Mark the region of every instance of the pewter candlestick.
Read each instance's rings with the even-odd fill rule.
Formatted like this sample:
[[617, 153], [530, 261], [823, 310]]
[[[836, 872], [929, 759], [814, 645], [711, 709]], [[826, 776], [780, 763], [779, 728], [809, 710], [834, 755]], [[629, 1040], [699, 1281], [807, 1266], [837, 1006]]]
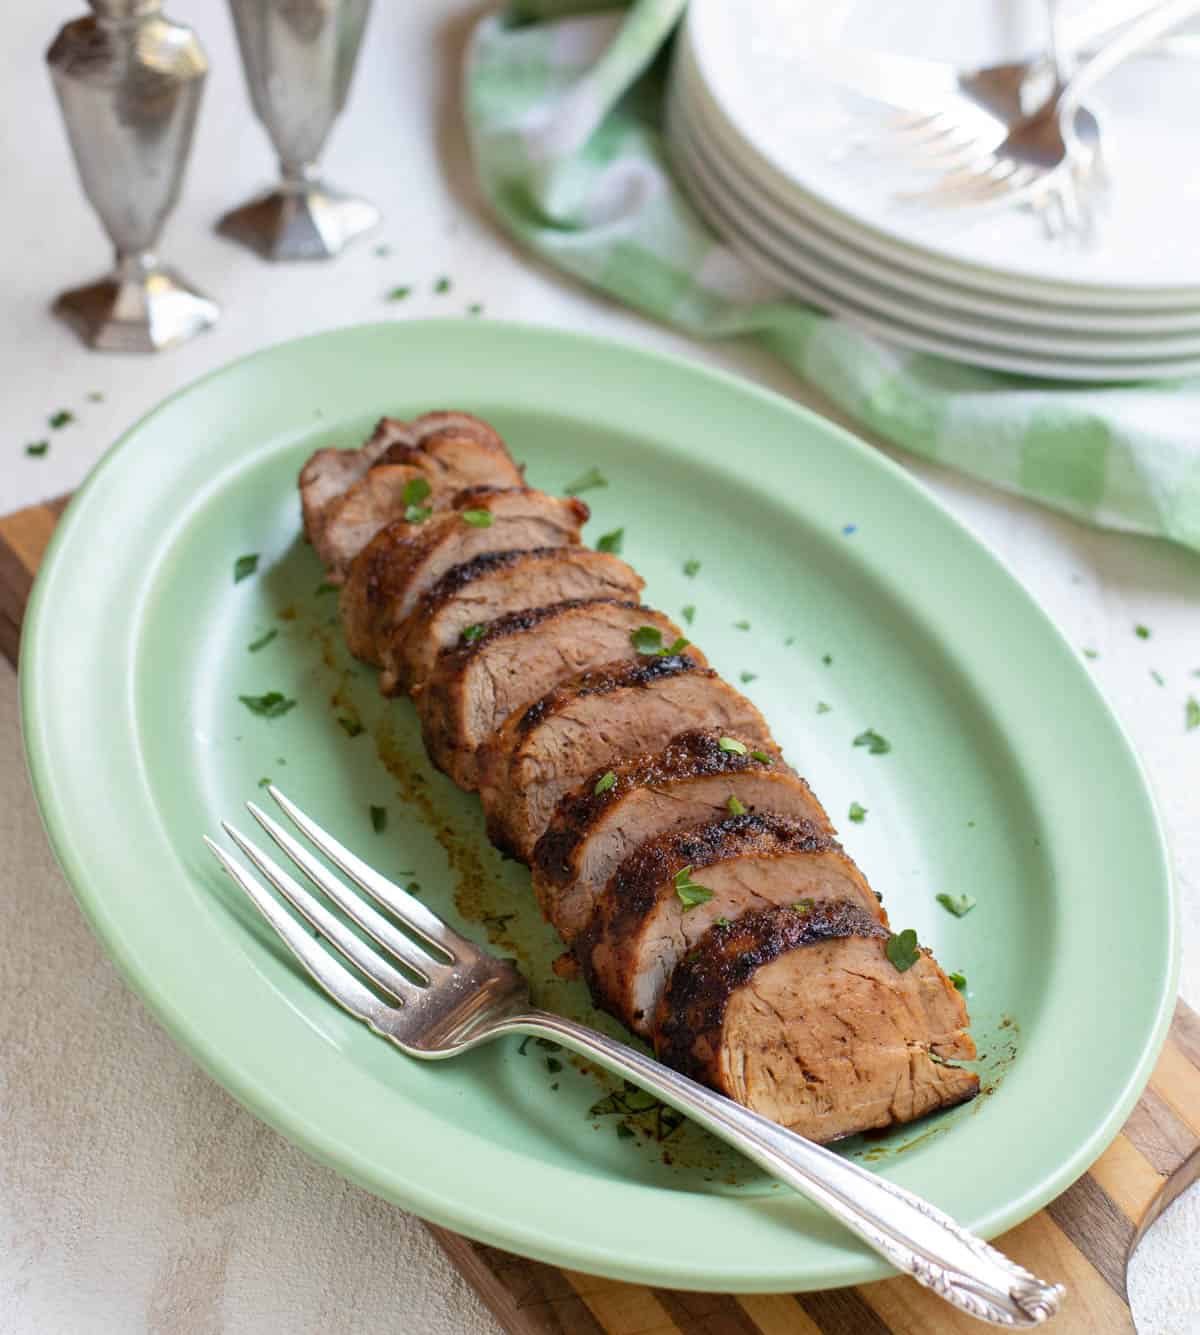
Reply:
[[52, 308], [93, 347], [123, 351], [155, 351], [193, 336], [216, 321], [220, 309], [156, 259], [155, 248], [166, 217], [177, 201], [207, 69], [205, 54], [190, 29], [161, 16], [161, 0], [88, 0], [95, 14], [65, 24], [46, 54], [82, 186], [117, 251], [113, 276], [60, 295]]
[[349, 242], [378, 223], [380, 214], [369, 202], [343, 195], [320, 181], [315, 164], [336, 117], [343, 110], [371, 0], [229, 0], [254, 110], [267, 130], [280, 161], [281, 185], [220, 219], [218, 230], [272, 259], [322, 259], [338, 254]]

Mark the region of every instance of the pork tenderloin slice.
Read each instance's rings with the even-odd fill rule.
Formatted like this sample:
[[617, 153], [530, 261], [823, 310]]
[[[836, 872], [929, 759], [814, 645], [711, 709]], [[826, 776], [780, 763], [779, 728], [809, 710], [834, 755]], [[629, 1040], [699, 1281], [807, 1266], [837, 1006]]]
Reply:
[[[690, 723], [706, 725], [705, 730], [688, 731], [647, 747], [645, 752], [588, 773], [558, 803], [532, 854], [533, 886], [544, 912], [551, 920], [586, 921], [592, 905], [623, 861], [646, 841], [727, 815], [731, 795], [751, 814], [771, 812], [809, 822], [826, 835], [834, 833], [828, 817], [807, 783], [767, 749], [765, 762], [752, 754], [753, 744], [742, 736], [745, 722], [727, 715], [724, 730], [752, 748], [745, 753], [721, 749], [721, 731], [706, 727], [718, 719], [713, 707], [732, 689], [719, 680], [706, 683], [684, 682], [664, 693], [665, 726], [669, 729]], [[611, 769], [612, 784], [597, 792], [597, 781]], [[545, 803], [538, 802], [539, 816], [529, 823], [535, 828]], [[515, 826], [521, 816], [507, 818]]]
[[[646, 625], [659, 630], [666, 645], [680, 638], [679, 628], [663, 614], [629, 601], [605, 600], [572, 600], [512, 613], [491, 622], [477, 640], [443, 651], [427, 681], [415, 692], [426, 746], [435, 763], [463, 787], [473, 791], [478, 785], [478, 752], [513, 711], [522, 711], [562, 680], [588, 669], [622, 661], [636, 662], [643, 657], [633, 645], [633, 634]], [[704, 662], [702, 654], [690, 648], [685, 653], [696, 662]]]
[[485, 553], [450, 569], [420, 600], [413, 612], [381, 648], [383, 671], [392, 675], [403, 690], [423, 681], [432, 671], [440, 650], [459, 645], [463, 632], [513, 612], [576, 599], [602, 599], [637, 600], [645, 581], [618, 557], [579, 546]]
[[779, 751], [760, 712], [709, 667], [703, 667], [686, 657], [658, 657], [606, 666], [562, 683], [522, 714], [512, 714], [479, 756], [480, 787], [490, 840], [527, 862], [562, 797], [588, 780], [592, 785], [610, 769], [635, 756], [657, 753], [684, 728], [709, 728], [776, 757]]
[[[429, 484], [428, 472], [417, 465], [379, 465], [369, 469], [366, 474], [327, 504], [314, 528], [312, 542], [327, 571], [327, 580], [337, 585], [344, 583], [345, 573], [354, 558], [385, 525], [404, 517], [407, 506], [406, 496], [412, 483], [422, 480]], [[420, 502], [421, 508], [431, 508], [437, 499], [431, 484], [429, 496]]]
[[[515, 468], [500, 436], [485, 422], [466, 413], [439, 411], [422, 415], [410, 422], [386, 417], [380, 419], [371, 435], [362, 446], [354, 450], [327, 448], [316, 451], [303, 466], [299, 478], [304, 530], [310, 541], [316, 542], [322, 513], [329, 503], [366, 475], [367, 471], [394, 449], [398, 452], [418, 450], [431, 436], [452, 431], [457, 438], [475, 440], [478, 449], [486, 451], [484, 457], [494, 462], [496, 472], [486, 478], [472, 477], [471, 481], [482, 480], [500, 482], [508, 475], [503, 461]], [[400, 457], [387, 462], [411, 464], [410, 458]], [[522, 485], [519, 470], [511, 485]]]
[[417, 445], [396, 441], [381, 457], [377, 465], [420, 463], [430, 468], [431, 476], [447, 490], [459, 490], [478, 485], [509, 487], [524, 485], [523, 470], [513, 461], [505, 445], [494, 432], [487, 435], [455, 427], [436, 431], [422, 438]]
[[[397, 520], [381, 529], [351, 563], [340, 597], [339, 609], [348, 646], [355, 656], [379, 665], [383, 647], [425, 593], [453, 567], [488, 552], [577, 545], [589, 511], [583, 501], [555, 498], [537, 490], [522, 488], [501, 489], [473, 488], [456, 494], [450, 507], [417, 524]], [[381, 687], [389, 693], [397, 687], [390, 675], [381, 679]], [[483, 525], [469, 521], [480, 517], [474, 511], [487, 511], [491, 521]]]
[[978, 1076], [947, 1061], [975, 1058], [964, 1001], [926, 950], [908, 970], [899, 972], [885, 954], [889, 933], [873, 915], [854, 904], [841, 902], [819, 905], [805, 914], [779, 907], [745, 916], [727, 926], [714, 926], [677, 965], [657, 1009], [654, 1039], [659, 1059], [816, 1143], [826, 1143], [864, 1131], [910, 1122], [930, 1112], [969, 1100], [979, 1091]]
[[[773, 907], [791, 907], [806, 911], [819, 904], [848, 901], [886, 924], [878, 899], [844, 850], [815, 824], [778, 815], [748, 813], [710, 822], [648, 840], [621, 864], [598, 899], [588, 924], [573, 947], [596, 1002], [641, 1036], [649, 1037], [659, 1001], [678, 960], [697, 944], [713, 924]], [[676, 877], [683, 874], [711, 897], [679, 892]]]

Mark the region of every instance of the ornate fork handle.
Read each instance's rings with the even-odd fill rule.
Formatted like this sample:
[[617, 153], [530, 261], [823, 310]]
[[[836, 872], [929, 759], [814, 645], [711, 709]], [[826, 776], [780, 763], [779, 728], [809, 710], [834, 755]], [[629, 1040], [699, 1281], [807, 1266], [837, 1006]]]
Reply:
[[627, 1046], [586, 1027], [545, 1011], [529, 1011], [501, 1019], [472, 1037], [477, 1041], [504, 1033], [534, 1034], [551, 1038], [638, 1084], [742, 1152], [759, 1166], [819, 1205], [893, 1264], [957, 1308], [981, 1320], [1017, 1329], [1040, 1325], [1056, 1313], [1066, 1292], [1061, 1286], [1044, 1283], [926, 1201], [708, 1089]]

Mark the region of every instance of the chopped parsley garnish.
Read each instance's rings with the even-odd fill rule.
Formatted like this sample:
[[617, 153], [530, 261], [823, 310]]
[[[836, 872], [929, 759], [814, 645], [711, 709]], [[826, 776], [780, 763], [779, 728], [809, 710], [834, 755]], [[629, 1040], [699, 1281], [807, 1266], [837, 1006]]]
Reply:
[[720, 927], [727, 927], [731, 925], [731, 920], [726, 917], [719, 917], [714, 921], [714, 925]]
[[789, 636], [784, 639], [783, 643], [785, 647], [789, 647], [795, 644], [795, 636]]
[[338, 592], [338, 586], [328, 582], [323, 582], [316, 587], [315, 596], [322, 596], [330, 593], [334, 593]]
[[1151, 632], [1149, 628], [1142, 624], [1138, 624], [1134, 628], [1135, 635], [1139, 638], [1145, 640], [1150, 638]]
[[387, 244], [378, 244], [373, 249], [373, 254], [377, 257], [389, 257], [393, 252], [392, 247]]
[[833, 659], [830, 654], [827, 653], [822, 656], [822, 663], [827, 666], [832, 665]]
[[1098, 659], [1099, 655], [1098, 651], [1092, 648], [1085, 648], [1081, 651], [1086, 658], [1092, 660]]
[[432, 512], [432, 508], [421, 504], [430, 495], [431, 485], [425, 477], [416, 477], [407, 482], [402, 493], [402, 502], [405, 508], [404, 519], [410, 523], [419, 524], [428, 519]]
[[915, 964], [920, 956], [917, 935], [914, 929], [906, 929], [900, 933], [891, 935], [886, 946], [886, 955], [898, 972], [905, 972]]
[[636, 1133], [626, 1122], [617, 1123], [616, 1130], [616, 1135], [620, 1138], [634, 1138]]
[[467, 309], [467, 314], [472, 317], [477, 317], [482, 315], [484, 309], [482, 303], [471, 303]]
[[678, 637], [670, 646], [664, 646], [662, 632], [656, 627], [644, 625], [631, 632], [630, 640], [637, 653], [647, 655], [672, 656], [680, 654], [688, 647], [690, 642], [682, 637]]
[[233, 573], [234, 583], [239, 582], [254, 574], [257, 570], [259, 559], [259, 554], [244, 554], [235, 560]]
[[773, 764], [773, 757], [769, 754], [761, 750], [754, 750], [750, 752], [752, 758], [764, 764], [769, 765]]
[[757, 674], [752, 672], [744, 671], [740, 675], [740, 680], [743, 684], [747, 684], [757, 679]]
[[623, 546], [624, 528], [620, 527], [600, 536], [596, 545], [596, 551], [614, 554], [619, 554]]
[[832, 707], [826, 702], [822, 701], [818, 701], [816, 708], [817, 715], [831, 712]]
[[550, 1056], [545, 1058], [545, 1064], [548, 1071], [552, 1074], [556, 1074], [562, 1071], [562, 1062], [556, 1057]]
[[965, 916], [977, 905], [977, 900], [970, 895], [965, 893], [957, 896], [953, 896], [945, 893], [939, 893], [936, 897], [937, 901], [953, 915], [960, 918]]
[[536, 1045], [545, 1049], [551, 1052], [556, 1052], [561, 1051], [562, 1045], [554, 1040], [543, 1037], [537, 1037], [535, 1040]]
[[25, 454], [32, 457], [41, 457], [45, 455], [49, 448], [49, 440], [41, 440], [25, 445]]
[[387, 812], [386, 808], [381, 806], [369, 805], [370, 822], [375, 833], [381, 833], [385, 831], [387, 824]]
[[490, 527], [494, 521], [494, 515], [490, 510], [480, 508], [476, 509], [467, 509], [460, 512], [462, 520], [472, 527], [483, 528]]
[[296, 705], [296, 700], [288, 698], [278, 691], [272, 691], [259, 696], [239, 695], [239, 699], [252, 713], [269, 718], [275, 718], [284, 715]]
[[960, 992], [965, 993], [967, 988], [967, 979], [961, 972], [953, 972], [948, 975], [949, 979], [955, 988]]
[[712, 899], [713, 891], [695, 882], [691, 878], [692, 865], [688, 865], [675, 874], [674, 880], [676, 893], [682, 904], [684, 913]]
[[258, 787], [265, 789], [270, 785], [272, 781], [270, 777], [261, 777], [258, 782]]
[[741, 755], [745, 755], [748, 749], [744, 743], [736, 739], [725, 736], [719, 738], [718, 744], [720, 749], [725, 752]]
[[863, 823], [868, 810], [861, 806], [857, 801], [853, 801], [850, 805], [848, 816], [850, 820], [855, 823]]
[[393, 287], [386, 295], [386, 300], [393, 302], [401, 301], [407, 298], [411, 295], [412, 289], [411, 285]]
[[891, 749], [890, 743], [873, 729], [869, 728], [857, 736], [852, 743], [856, 747], [866, 747], [871, 755], [887, 754]]
[[85, 396], [89, 402], [98, 403], [104, 401], [104, 394], [99, 391], [91, 391]]
[[1160, 686], [1165, 686], [1165, 680], [1161, 674], [1156, 670], [1152, 669], [1150, 672], [1152, 679]]
[[271, 628], [248, 645], [248, 652], [258, 652], [277, 637], [278, 633], [277, 628]]
[[607, 487], [608, 481], [594, 465], [583, 474], [567, 485], [564, 489], [565, 494], [569, 496], [575, 496], [585, 491], [595, 489]]
[[682, 567], [683, 573], [686, 577], [693, 578], [701, 570], [701, 562], [697, 559], [692, 558], [685, 561]]
[[357, 719], [346, 715], [338, 715], [337, 722], [349, 738], [355, 738], [364, 731], [363, 726]]
[[727, 800], [727, 808], [731, 816], [738, 817], [746, 814], [746, 808], [736, 795], [730, 794]]
[[616, 777], [614, 772], [610, 770], [603, 775], [595, 784], [593, 790], [593, 794], [598, 796], [612, 789], [616, 782]]
[[450, 278], [446, 276], [442, 276], [437, 279], [433, 286], [434, 293], [441, 295], [448, 293], [451, 289], [452, 285]]
[[460, 637], [463, 643], [470, 644], [474, 643], [485, 634], [486, 626], [481, 623], [476, 623], [465, 628], [461, 633]]
[[48, 418], [48, 424], [53, 429], [60, 429], [75, 421], [75, 415], [69, 410], [63, 409], [57, 411]]
[[751, 623], [747, 620], [743, 619], [733, 623], [734, 627], [735, 628], [742, 631], [748, 631], [751, 627]]
[[681, 614], [686, 624], [693, 625], [696, 609], [694, 605], [685, 605], [681, 610]]
[[793, 903], [789, 906], [792, 910], [800, 914], [806, 914], [812, 911], [814, 907], [814, 901], [810, 898], [804, 898]]
[[1193, 730], [1200, 726], [1200, 705], [1195, 698], [1189, 696], [1186, 703], [1185, 710], [1185, 722], [1187, 731]]

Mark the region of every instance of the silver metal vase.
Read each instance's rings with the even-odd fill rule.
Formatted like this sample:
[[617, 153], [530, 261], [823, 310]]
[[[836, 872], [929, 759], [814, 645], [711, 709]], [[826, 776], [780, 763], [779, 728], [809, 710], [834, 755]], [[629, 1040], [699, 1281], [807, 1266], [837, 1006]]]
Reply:
[[344, 107], [370, 6], [370, 0], [229, 0], [252, 103], [278, 155], [282, 179], [278, 187], [222, 217], [217, 230], [273, 260], [322, 259], [336, 255], [351, 241], [379, 223], [380, 213], [368, 202], [342, 194], [320, 180], [316, 164], [333, 123]]
[[191, 30], [162, 16], [160, 0], [88, 0], [94, 14], [65, 24], [46, 54], [82, 186], [116, 250], [115, 272], [98, 282], [60, 294], [52, 308], [94, 348], [136, 352], [155, 351], [184, 340], [213, 325], [220, 312], [216, 304], [158, 261], [156, 247], [165, 221], [177, 202], [208, 66], [203, 50]]

